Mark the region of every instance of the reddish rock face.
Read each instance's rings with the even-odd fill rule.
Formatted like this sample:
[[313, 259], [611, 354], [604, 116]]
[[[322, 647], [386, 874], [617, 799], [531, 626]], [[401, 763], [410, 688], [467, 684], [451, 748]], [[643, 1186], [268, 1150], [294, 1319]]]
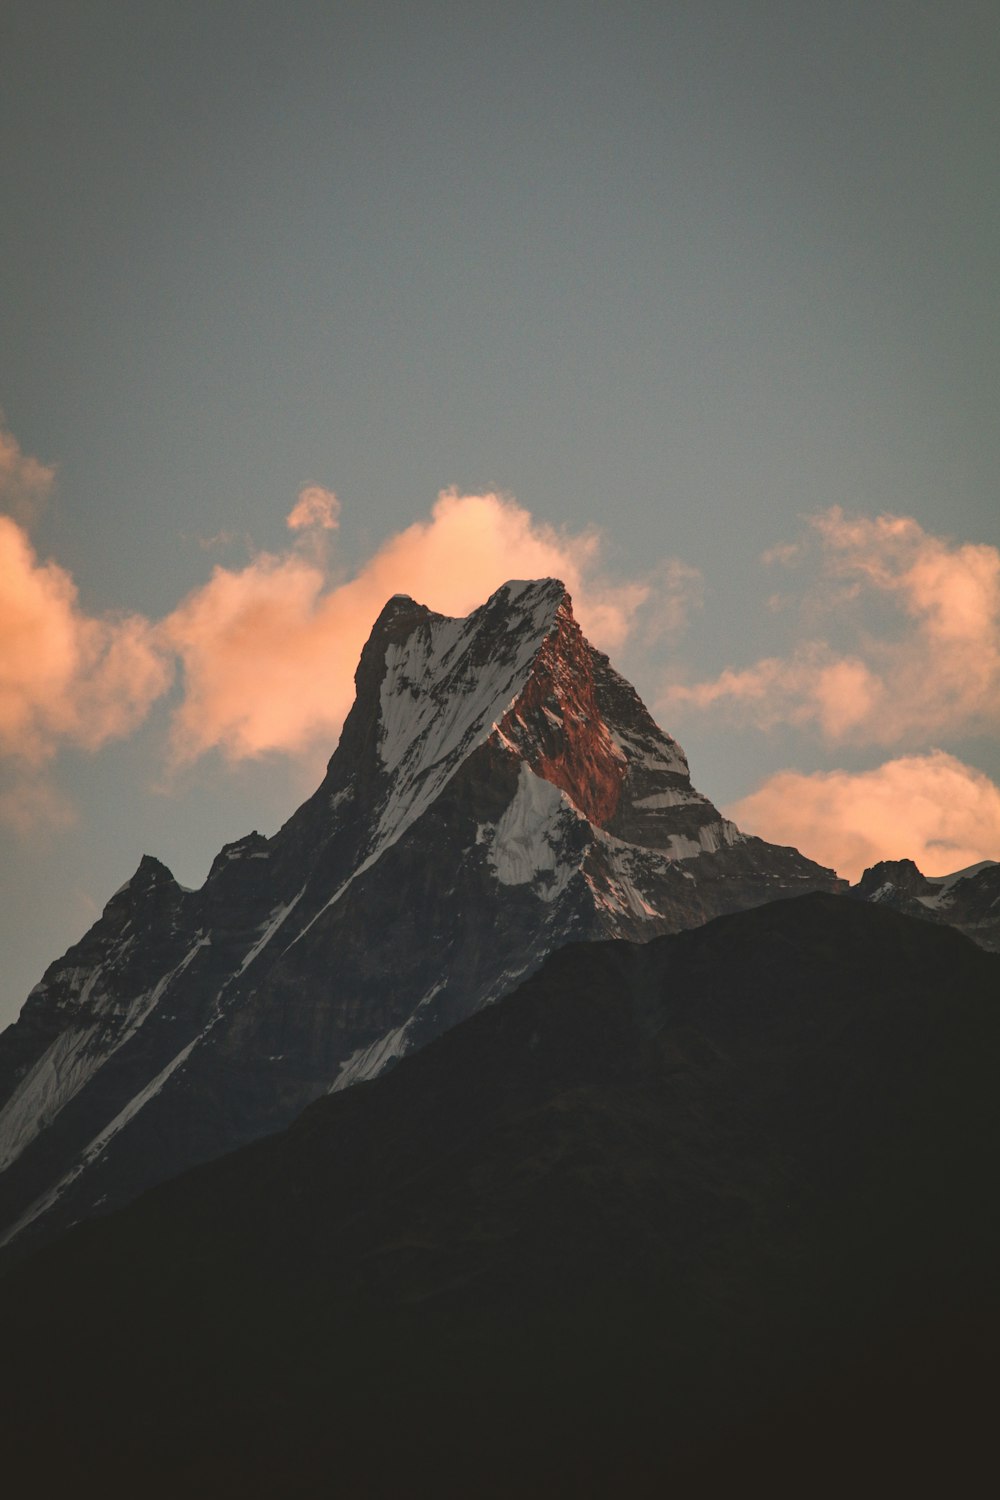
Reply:
[[518, 749], [533, 772], [565, 792], [590, 822], [604, 828], [616, 814], [627, 767], [625, 757], [614, 742], [603, 719], [596, 700], [592, 655], [566, 602], [559, 608], [557, 629], [542, 644], [526, 687], [499, 724], [500, 734]]

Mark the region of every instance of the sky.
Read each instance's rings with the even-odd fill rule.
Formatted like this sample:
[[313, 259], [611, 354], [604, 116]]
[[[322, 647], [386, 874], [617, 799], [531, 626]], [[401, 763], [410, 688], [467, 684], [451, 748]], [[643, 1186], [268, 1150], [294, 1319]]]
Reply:
[[999, 15], [990, 2], [698, 0], [694, 3], [320, 3], [292, 0], [4, 0], [0, 29], [0, 1026], [11, 1020], [48, 963], [81, 936], [148, 851], [197, 887], [220, 846], [254, 828], [271, 835], [320, 780], [350, 702], [356, 657], [385, 598], [403, 591], [446, 613], [466, 614], [507, 578], [557, 574], [571, 587], [580, 620], [687, 751], [695, 784], [748, 830], [800, 849], [852, 878], [876, 858], [912, 856], [931, 875], [1000, 855], [1000, 298]]

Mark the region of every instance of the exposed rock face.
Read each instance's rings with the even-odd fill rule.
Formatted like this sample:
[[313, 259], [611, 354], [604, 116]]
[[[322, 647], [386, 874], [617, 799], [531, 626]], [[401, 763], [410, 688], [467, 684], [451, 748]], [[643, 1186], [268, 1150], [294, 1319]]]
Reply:
[[356, 673], [357, 697], [322, 785], [271, 840], [254, 833], [221, 850], [201, 891], [184, 892], [160, 863], [147, 857], [84, 939], [51, 967], [0, 1044], [0, 1233], [20, 1242], [127, 1199], [157, 1180], [286, 1124], [314, 1098], [362, 1079], [509, 991], [553, 949], [574, 938], [644, 939], [780, 896], [843, 887], [834, 875], [796, 853], [744, 835], [692, 787], [684, 753], [653, 721], [633, 690], [582, 636], [563, 585], [545, 581], [507, 584], [467, 619], [447, 619], [403, 596], [390, 599], [375, 626]]
[[912, 916], [958, 928], [982, 947], [992, 951], [1000, 951], [1000, 863], [987, 861], [944, 877], [926, 878], [911, 859], [883, 861], [866, 870], [857, 885], [851, 888], [849, 894], [856, 898], [884, 905]]

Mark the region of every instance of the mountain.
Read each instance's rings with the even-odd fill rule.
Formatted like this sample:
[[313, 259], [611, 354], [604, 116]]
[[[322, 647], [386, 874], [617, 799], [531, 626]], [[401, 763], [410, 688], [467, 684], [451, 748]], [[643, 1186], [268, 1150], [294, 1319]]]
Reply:
[[933, 878], [925, 877], [912, 860], [883, 861], [866, 870], [858, 884], [850, 888], [848, 894], [857, 899], [878, 903], [921, 919], [953, 926], [990, 951], [1000, 951], [1000, 862], [984, 861], [943, 877]]
[[290, 1129], [163, 1185], [120, 1213], [90, 1221], [10, 1270], [0, 1285], [4, 1474], [46, 1494], [95, 1482], [103, 1495], [571, 1496], [932, 1494], [976, 1492], [995, 1459], [995, 1348], [1000, 1331], [997, 1049], [1000, 1044], [1000, 960], [948, 928], [820, 892], [746, 911], [655, 940], [572, 944], [551, 956], [512, 996], [457, 1026], [379, 1079], [315, 1102]]
[[19, 1245], [127, 1200], [152, 1183], [286, 1125], [315, 1098], [367, 1078], [507, 992], [569, 939], [649, 938], [784, 895], [843, 887], [833, 874], [790, 850], [744, 835], [692, 787], [684, 752], [654, 722], [633, 689], [582, 636], [561, 582], [509, 582], [467, 619], [448, 619], [401, 595], [388, 601], [360, 658], [355, 701], [322, 785], [272, 839], [253, 833], [220, 851], [201, 890], [184, 891], [161, 863], [147, 855], [84, 938], [50, 968], [0, 1042], [0, 1233]]

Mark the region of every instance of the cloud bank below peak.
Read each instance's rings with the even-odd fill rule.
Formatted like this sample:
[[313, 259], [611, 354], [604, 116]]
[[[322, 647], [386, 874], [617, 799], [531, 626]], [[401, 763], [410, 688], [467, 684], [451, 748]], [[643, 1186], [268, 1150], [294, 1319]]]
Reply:
[[895, 758], [876, 768], [858, 773], [838, 770], [806, 774], [791, 770], [776, 773], [752, 794], [727, 807], [725, 813], [747, 831], [792, 846], [855, 882], [867, 867], [879, 861], [911, 858], [926, 875], [944, 875], [984, 860], [1000, 858], [1000, 789], [986, 776], [945, 751]]

